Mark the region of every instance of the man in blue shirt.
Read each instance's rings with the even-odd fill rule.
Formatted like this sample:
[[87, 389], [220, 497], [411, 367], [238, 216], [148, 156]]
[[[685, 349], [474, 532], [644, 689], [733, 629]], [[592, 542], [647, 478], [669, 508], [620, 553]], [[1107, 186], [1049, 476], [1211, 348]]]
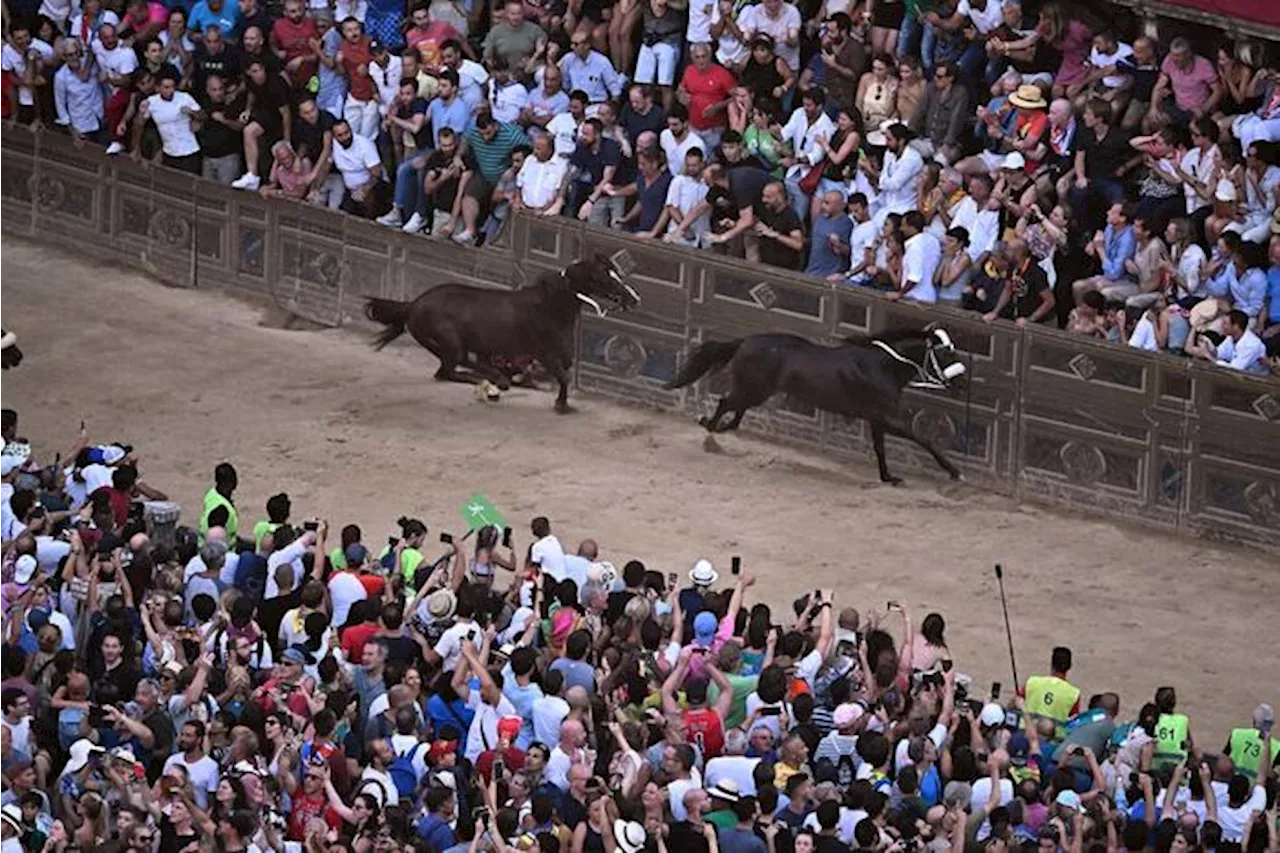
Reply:
[[623, 80], [606, 56], [592, 49], [589, 34], [581, 30], [571, 37], [571, 51], [560, 60], [559, 65], [564, 77], [564, 86], [568, 91], [581, 90], [588, 94], [591, 105], [595, 106], [607, 100], [620, 98]]
[[672, 176], [666, 168], [665, 157], [651, 149], [641, 149], [637, 156], [638, 175], [634, 184], [626, 189], [628, 195], [635, 195], [637, 202], [622, 221], [632, 232], [654, 238], [659, 237], [659, 228]]
[[1071, 285], [1075, 301], [1078, 305], [1084, 293], [1094, 290], [1103, 290], [1111, 286], [1129, 280], [1125, 262], [1133, 257], [1136, 251], [1136, 240], [1132, 226], [1133, 214], [1129, 204], [1115, 203], [1108, 208], [1105, 230], [1096, 234], [1092, 241], [1085, 248], [1086, 253], [1099, 261], [1102, 270], [1101, 274], [1076, 281]]
[[434, 146], [439, 148], [439, 135], [442, 128], [449, 127], [461, 138], [471, 129], [472, 115], [468, 106], [459, 96], [459, 78], [457, 72], [450, 69], [439, 76], [437, 97], [430, 102], [428, 109], [428, 117], [432, 130]]
[[230, 38], [238, 26], [240, 14], [238, 3], [227, 0], [200, 0], [192, 8], [187, 21], [188, 35], [194, 42], [202, 41], [206, 27], [216, 25], [224, 38]]
[[570, 159], [570, 166], [574, 173], [574, 179], [571, 202], [579, 218], [604, 227], [612, 226], [620, 220], [625, 210], [625, 198], [616, 194], [615, 182], [620, 185], [628, 182], [618, 173], [622, 163], [621, 149], [616, 141], [604, 137], [602, 124], [597, 118], [586, 119], [580, 129], [578, 144]]
[[846, 270], [849, 265], [850, 238], [853, 227], [852, 219], [844, 212], [844, 198], [839, 191], [829, 191], [822, 196], [820, 204], [820, 214], [812, 223], [812, 236], [809, 258], [805, 270], [806, 274], [822, 278]]

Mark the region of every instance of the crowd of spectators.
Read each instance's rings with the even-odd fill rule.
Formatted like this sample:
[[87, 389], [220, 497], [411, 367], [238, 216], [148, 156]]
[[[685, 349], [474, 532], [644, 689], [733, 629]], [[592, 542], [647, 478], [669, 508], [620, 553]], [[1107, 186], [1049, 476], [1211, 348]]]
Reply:
[[174, 0], [22, 0], [7, 5], [3, 104], [13, 121], [56, 126], [75, 137], [241, 188], [329, 206], [410, 232], [472, 244], [493, 238], [513, 209], [580, 219], [652, 240], [720, 252], [916, 301], [947, 303], [1019, 324], [1056, 323], [1075, 332], [1180, 353], [1258, 374], [1280, 369], [1280, 70], [1266, 58], [1270, 45], [1150, 38], [1111, 8], [1014, 0], [620, 0], [415, 0], [408, 8], [399, 0]]
[[147, 508], [166, 496], [141, 478], [132, 447], [80, 443], [57, 457], [18, 434], [17, 413], [3, 411], [3, 656], [0, 823], [4, 853], [513, 853], [906, 853], [910, 851], [1084, 853], [1280, 850], [1276, 797], [1280, 750], [1270, 704], [1244, 710], [1225, 742], [1210, 739], [1185, 713], [1173, 686], [1146, 697], [1080, 689], [1069, 648], [1055, 648], [1045, 670], [1010, 689], [975, 684], [948, 648], [944, 616], [931, 612], [918, 623], [898, 602], [878, 610], [827, 589], [806, 590], [783, 612], [752, 599], [754, 579], [735, 558], [665, 573], [589, 539], [567, 548], [542, 516], [520, 531], [489, 526], [436, 539], [420, 519], [401, 518], [389, 539], [299, 515], [288, 493], [272, 495], [260, 516], [239, 500], [237, 469], [220, 463], [192, 527], [149, 538]]

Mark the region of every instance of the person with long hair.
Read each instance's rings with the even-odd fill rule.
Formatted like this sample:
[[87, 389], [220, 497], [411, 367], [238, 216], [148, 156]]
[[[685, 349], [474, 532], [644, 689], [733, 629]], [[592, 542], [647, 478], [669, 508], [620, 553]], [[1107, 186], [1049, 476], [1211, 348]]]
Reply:
[[856, 105], [861, 114], [864, 126], [874, 130], [898, 115], [897, 95], [898, 81], [896, 64], [891, 56], [882, 53], [874, 56], [871, 63], [871, 68], [861, 76], [856, 94]]

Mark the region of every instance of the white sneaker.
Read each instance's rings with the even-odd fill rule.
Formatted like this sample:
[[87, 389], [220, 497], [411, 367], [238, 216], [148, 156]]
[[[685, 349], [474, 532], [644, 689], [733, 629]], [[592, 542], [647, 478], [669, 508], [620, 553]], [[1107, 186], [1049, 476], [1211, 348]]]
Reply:
[[116, 155], [125, 151], [124, 145], [118, 141], [113, 141], [108, 146], [106, 150], [106, 155]]
[[414, 212], [410, 218], [401, 228], [404, 233], [413, 234], [420, 232], [426, 226], [426, 220], [420, 213]]
[[378, 224], [389, 227], [399, 227], [402, 223], [401, 213], [394, 209], [375, 220]]
[[453, 235], [452, 239], [456, 242], [462, 244], [466, 244], [473, 243], [475, 238], [473, 234], [469, 230], [465, 230]]
[[251, 173], [246, 173], [231, 184], [232, 188], [254, 191], [258, 189], [260, 185], [260, 177]]

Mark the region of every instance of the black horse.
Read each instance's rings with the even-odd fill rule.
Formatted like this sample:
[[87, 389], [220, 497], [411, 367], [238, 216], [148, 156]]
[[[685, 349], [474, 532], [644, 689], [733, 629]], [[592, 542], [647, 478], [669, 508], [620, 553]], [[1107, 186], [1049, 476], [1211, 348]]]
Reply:
[[509, 377], [493, 365], [494, 358], [532, 356], [549, 371], [559, 384], [555, 410], [566, 413], [569, 372], [575, 349], [575, 328], [581, 304], [589, 305], [602, 317], [612, 306], [624, 310], [639, 304], [640, 298], [613, 260], [597, 253], [593, 259], [578, 261], [559, 273], [544, 275], [535, 285], [512, 292], [449, 283], [430, 289], [410, 303], [374, 298], [366, 300], [366, 317], [387, 327], [373, 341], [378, 350], [406, 332], [441, 360], [436, 379], [474, 383], [485, 378], [505, 390], [509, 385]]
[[0, 329], [0, 367], [5, 370], [17, 367], [23, 359], [23, 354], [16, 344], [16, 334]]
[[[961, 472], [934, 447], [914, 434], [903, 415], [900, 396], [904, 387], [943, 389], [966, 371], [948, 334], [940, 328], [930, 327], [923, 330], [894, 330], [872, 338], [849, 338], [836, 348], [818, 345], [795, 335], [763, 334], [730, 341], [703, 343], [692, 352], [676, 379], [666, 387], [673, 389], [689, 385], [708, 373], [728, 365], [731, 383], [729, 393], [721, 397], [714, 414], [699, 421], [711, 433], [737, 429], [746, 411], [780, 392], [819, 409], [869, 421], [881, 481], [896, 484], [902, 481], [888, 472], [883, 442], [886, 434], [907, 438], [927, 450], [952, 479], [959, 479]], [[730, 412], [734, 417], [726, 424], [720, 423]]]

